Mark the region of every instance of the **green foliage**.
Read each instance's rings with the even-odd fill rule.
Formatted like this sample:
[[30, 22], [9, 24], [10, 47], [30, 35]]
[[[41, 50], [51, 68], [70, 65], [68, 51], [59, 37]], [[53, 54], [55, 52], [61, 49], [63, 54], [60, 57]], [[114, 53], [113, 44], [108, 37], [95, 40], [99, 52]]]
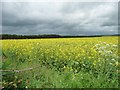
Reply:
[[[44, 39], [38, 40], [40, 39], [29, 40], [31, 39], [25, 40], [4, 40], [2, 41], [3, 45], [2, 49], [2, 53], [4, 53], [3, 57], [4, 57], [2, 64], [2, 69], [5, 70], [15, 69], [22, 70], [21, 72], [3, 72], [3, 83], [2, 83], [4, 88], [118, 88], [118, 76], [119, 68], [118, 70], [119, 65], [118, 58], [119, 60], [118, 53], [118, 37], [101, 37], [97, 38], [79, 38], [63, 39], [65, 38], [59, 39]], [[39, 66], [36, 68], [33, 67]], [[30, 69], [28, 68], [32, 68], [34, 69]], [[29, 70], [25, 70], [23, 69], [27, 69]]]

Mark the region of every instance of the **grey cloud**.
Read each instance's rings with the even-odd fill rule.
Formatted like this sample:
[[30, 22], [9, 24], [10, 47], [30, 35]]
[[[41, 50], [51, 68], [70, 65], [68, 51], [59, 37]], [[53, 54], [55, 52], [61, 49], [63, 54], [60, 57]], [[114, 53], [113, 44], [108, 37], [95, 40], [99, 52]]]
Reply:
[[105, 23], [100, 26], [117, 26], [119, 24], [112, 22], [105, 22]]
[[[67, 2], [63, 3], [3, 3], [2, 17], [3, 33], [18, 34], [51, 34], [70, 35], [76, 35], [103, 34], [113, 34], [117, 33], [117, 29], [115, 26], [117, 23], [117, 12], [116, 7], [117, 9], [116, 3], [91, 3], [93, 2], [85, 3], [86, 2], [82, 3], [83, 2], [77, 3], [73, 2], [65, 3]], [[105, 7], [105, 12], [103, 11], [104, 9]]]
[[[118, 2], [118, 25], [120, 25], [120, 2]], [[120, 29], [120, 28], [119, 27], [119, 29]]]
[[116, 13], [116, 17], [114, 14], [114, 17], [109, 17], [108, 20], [104, 21], [101, 26], [118, 26], [118, 13]]

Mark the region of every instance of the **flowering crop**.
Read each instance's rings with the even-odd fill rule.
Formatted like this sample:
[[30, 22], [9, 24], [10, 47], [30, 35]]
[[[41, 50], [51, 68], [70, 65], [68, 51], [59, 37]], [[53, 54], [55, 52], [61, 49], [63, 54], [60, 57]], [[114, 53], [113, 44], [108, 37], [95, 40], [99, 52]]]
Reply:
[[[119, 57], [118, 56], [118, 37], [97, 37], [93, 38], [69, 38], [49, 39], [34, 39], [14, 40], [2, 40], [2, 51], [3, 57], [2, 68], [6, 70], [9, 69], [22, 69], [41, 65], [42, 67], [44, 66], [48, 69], [52, 70], [57, 73], [60, 83], [59, 81], [59, 86], [55, 86], [58, 84], [57, 82], [51, 82], [53, 87], [117, 87], [118, 84], [117, 79], [119, 62], [118, 61]], [[32, 82], [31, 80], [31, 84], [28, 86], [24, 86], [27, 87], [34, 87]], [[98, 82], [97, 86], [94, 85], [94, 80], [98, 81]], [[34, 84], [36, 88], [37, 86], [38, 81]], [[67, 76], [69, 75], [65, 73], [70, 73], [70, 78]], [[64, 80], [63, 77], [68, 79], [69, 81]], [[62, 84], [61, 80], [63, 80], [65, 84]], [[106, 83], [106, 86], [102, 85], [102, 83]], [[72, 80], [74, 83], [76, 82], [75, 86], [73, 85]], [[25, 74], [21, 74], [22, 78]], [[37, 76], [41, 79], [42, 81], [41, 76]], [[83, 80], [84, 82], [79, 81], [79, 80]], [[34, 78], [30, 76], [29, 76], [29, 78]], [[42, 85], [37, 87], [43, 87]], [[37, 71], [36, 77], [38, 73]], [[48, 87], [50, 87], [49, 85], [48, 83]], [[34, 72], [30, 73], [33, 74], [33, 73]], [[19, 76], [17, 73], [16, 76], [18, 75]], [[51, 77], [50, 75], [49, 78]], [[92, 78], [91, 80], [89, 79]], [[84, 81], [87, 80], [89, 81]], [[70, 82], [72, 83], [67, 83]]]

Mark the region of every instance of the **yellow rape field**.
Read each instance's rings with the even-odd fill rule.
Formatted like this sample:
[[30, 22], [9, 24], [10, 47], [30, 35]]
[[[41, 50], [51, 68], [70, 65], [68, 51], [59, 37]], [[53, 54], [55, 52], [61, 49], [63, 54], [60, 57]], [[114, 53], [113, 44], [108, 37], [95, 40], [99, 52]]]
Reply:
[[[2, 57], [3, 81], [2, 86], [3, 84], [3, 88], [11, 88], [9, 87], [18, 88], [118, 88], [118, 81], [119, 65], [118, 58], [119, 60], [118, 43], [118, 38], [117, 36], [113, 36], [109, 37], [105, 36], [107, 37], [102, 37], [80, 38], [64, 38], [42, 39], [32, 39], [6, 40], [2, 40], [0, 41], [2, 45]], [[11, 70], [18, 70], [18, 72], [10, 71]], [[11, 77], [13, 78], [8, 78]]]

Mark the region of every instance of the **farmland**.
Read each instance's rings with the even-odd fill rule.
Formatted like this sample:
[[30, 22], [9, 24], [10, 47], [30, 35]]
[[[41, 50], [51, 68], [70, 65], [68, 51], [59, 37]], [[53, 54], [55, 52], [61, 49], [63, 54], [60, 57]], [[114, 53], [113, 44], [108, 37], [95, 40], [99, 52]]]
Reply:
[[[56, 88], [118, 88], [118, 81], [119, 65], [118, 58], [119, 60], [118, 43], [118, 38], [119, 37], [115, 36], [103, 37], [81, 38], [67, 38], [39, 39], [22, 39], [18, 40], [14, 39], [6, 40], [1, 40], [2, 45], [1, 49], [2, 53], [1, 52], [2, 58], [2, 64], [1, 62], [2, 68], [2, 84], [3, 88]], [[15, 70], [17, 71], [12, 71]]]

